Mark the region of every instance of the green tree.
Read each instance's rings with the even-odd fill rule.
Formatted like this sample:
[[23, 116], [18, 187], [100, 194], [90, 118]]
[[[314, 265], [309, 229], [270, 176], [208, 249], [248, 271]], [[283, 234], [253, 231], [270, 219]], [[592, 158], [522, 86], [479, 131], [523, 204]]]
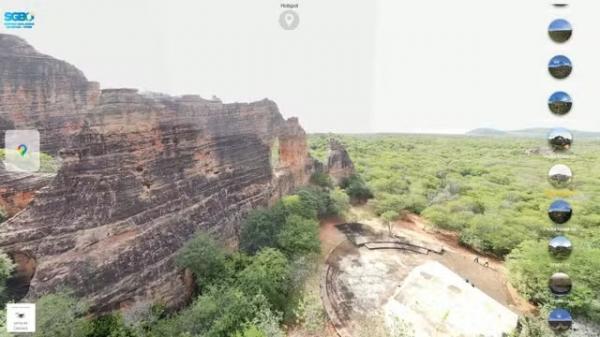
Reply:
[[180, 267], [187, 268], [195, 275], [197, 283], [203, 287], [211, 284], [220, 279], [228, 278], [225, 274], [226, 270], [226, 253], [211, 237], [204, 233], [200, 233], [194, 238], [186, 243], [178, 253], [176, 257], [176, 262]]
[[320, 243], [318, 235], [318, 222], [312, 219], [304, 218], [298, 215], [292, 215], [287, 218], [283, 227], [279, 234], [277, 236], [277, 244], [280, 249], [285, 252], [288, 257], [293, 257], [310, 254], [311, 253], [318, 253], [320, 250]]
[[309, 219], [317, 219], [317, 209], [315, 209], [311, 202], [306, 201], [298, 195], [290, 195], [282, 198], [280, 202], [285, 210], [287, 216], [293, 215], [297, 215]]
[[300, 197], [302, 201], [317, 212], [317, 216], [320, 217], [324, 216], [331, 215], [330, 204], [330, 197], [327, 190], [313, 186], [306, 186], [308, 187], [303, 187], [296, 191], [296, 195]]
[[381, 216], [388, 228], [388, 233], [390, 237], [393, 236], [392, 230], [392, 226], [393, 222], [394, 221], [398, 219], [399, 215], [396, 211], [387, 211], [380, 215]]
[[343, 216], [347, 213], [350, 208], [350, 199], [348, 195], [338, 187], [333, 190], [331, 190], [329, 194], [330, 204], [330, 212], [336, 215]]
[[358, 201], [364, 201], [373, 197], [373, 194], [367, 185], [361, 177], [357, 175], [353, 175], [348, 178], [342, 181], [341, 186], [352, 199]]
[[279, 204], [272, 209], [259, 209], [251, 212], [241, 226], [240, 241], [239, 245], [242, 250], [248, 253], [253, 254], [264, 247], [276, 247], [276, 238], [285, 220], [285, 212], [283, 205]]
[[185, 335], [208, 337], [229, 337], [239, 331], [243, 331], [245, 324], [253, 320], [257, 313], [264, 307], [268, 305], [263, 295], [247, 296], [240, 288], [233, 286], [212, 286], [191, 305], [172, 317], [160, 321], [150, 329], [149, 336], [153, 337], [174, 336], [187, 336]]
[[238, 283], [243, 292], [249, 296], [256, 296], [260, 294], [264, 295], [270, 304], [273, 310], [281, 311], [285, 308], [289, 287], [290, 271], [288, 265], [288, 259], [278, 250], [271, 248], [267, 248], [262, 250], [255, 256], [253, 260], [238, 276]]

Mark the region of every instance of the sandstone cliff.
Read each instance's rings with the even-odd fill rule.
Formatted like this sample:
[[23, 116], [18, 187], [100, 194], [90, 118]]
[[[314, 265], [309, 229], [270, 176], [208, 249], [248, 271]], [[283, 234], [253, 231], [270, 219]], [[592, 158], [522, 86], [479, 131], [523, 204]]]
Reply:
[[[66, 63], [38, 53], [21, 39], [0, 34], [0, 130], [35, 127], [41, 130], [43, 150], [60, 156], [63, 164], [54, 178], [38, 192], [26, 208], [0, 226], [0, 248], [23, 261], [21, 275], [32, 275], [26, 296], [33, 299], [47, 292], [63, 287], [71, 288], [78, 295], [89, 300], [94, 311], [99, 312], [125, 307], [137, 301], [153, 301], [176, 307], [187, 300], [190, 289], [183, 272], [174, 266], [173, 255], [198, 229], [212, 233], [226, 243], [235, 244], [241, 218], [252, 208], [269, 203], [308, 181], [313, 162], [308, 156], [305, 134], [295, 118], [284, 120], [274, 102], [267, 100], [251, 103], [225, 104], [191, 95], [179, 97], [140, 94], [134, 89], [99, 89], [99, 85], [88, 81], [80, 71]], [[271, 147], [277, 139], [279, 146], [279, 162], [273, 170], [271, 162]]]

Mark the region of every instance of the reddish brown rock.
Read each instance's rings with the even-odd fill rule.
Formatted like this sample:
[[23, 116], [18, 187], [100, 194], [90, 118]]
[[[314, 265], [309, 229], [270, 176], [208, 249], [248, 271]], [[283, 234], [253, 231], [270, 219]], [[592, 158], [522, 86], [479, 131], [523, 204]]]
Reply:
[[[65, 136], [77, 131], [81, 126], [81, 120], [90, 107], [96, 104], [100, 92], [98, 83], [88, 81], [81, 71], [69, 64], [38, 52], [21, 38], [12, 35], [0, 34], [0, 130], [34, 128], [40, 130], [42, 151], [54, 154], [64, 145]], [[4, 146], [4, 136], [0, 137], [0, 145]]]
[[[36, 265], [26, 297], [34, 299], [45, 293], [64, 287], [72, 288], [77, 295], [90, 301], [93, 310], [99, 312], [126, 307], [138, 301], [155, 301], [174, 307], [186, 302], [189, 291], [189, 277], [175, 266], [173, 258], [177, 250], [199, 230], [211, 233], [226, 243], [236, 244], [241, 219], [251, 209], [271, 202], [307, 181], [312, 169], [312, 161], [308, 155], [305, 135], [296, 118], [284, 120], [274, 102], [267, 100], [251, 103], [224, 104], [217, 100], [206, 100], [194, 95], [175, 97], [159, 94], [140, 94], [134, 89], [106, 89], [98, 93], [79, 71], [63, 62], [45, 56], [35, 57], [35, 51], [19, 39], [0, 34], [0, 46], [13, 45], [18, 52], [27, 55], [26, 64], [15, 55], [1, 56], [0, 71], [10, 73], [11, 63], [28, 74], [23, 84], [16, 73], [1, 81], [0, 107], [8, 101], [17, 108], [0, 110], [6, 126], [35, 126], [42, 129], [44, 149], [61, 154], [62, 166], [48, 186], [39, 190], [34, 199], [22, 212], [0, 225], [0, 248], [16, 256], [25, 256]], [[279, 144], [279, 163], [275, 171], [271, 166], [271, 146], [276, 138]], [[20, 95], [6, 93], [22, 87]], [[46, 71], [31, 71], [40, 68]]]
[[6, 216], [10, 217], [22, 210], [32, 201], [37, 191], [46, 186], [54, 178], [55, 174], [51, 173], [22, 173], [10, 172], [0, 169], [0, 209], [4, 211]]

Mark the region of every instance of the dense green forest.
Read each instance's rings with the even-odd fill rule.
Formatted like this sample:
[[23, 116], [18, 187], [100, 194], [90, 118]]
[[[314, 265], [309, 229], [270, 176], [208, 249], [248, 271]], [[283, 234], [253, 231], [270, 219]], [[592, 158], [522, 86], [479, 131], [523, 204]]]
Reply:
[[[423, 135], [342, 135], [337, 137], [346, 145], [358, 172], [373, 192], [375, 197], [369, 201], [378, 215], [408, 212], [419, 214], [435, 227], [460, 232], [460, 242], [481, 252], [507, 260], [512, 284], [530, 300], [545, 309], [559, 305], [570, 308], [574, 314], [587, 316], [596, 321], [600, 320], [600, 200], [600, 141], [589, 140], [576, 142], [571, 153], [555, 154], [549, 151], [544, 139]], [[574, 250], [570, 257], [563, 261], [554, 260], [548, 252], [548, 243], [558, 232], [546, 213], [554, 198], [563, 198], [571, 203], [574, 211], [571, 220], [558, 228], [573, 242]], [[569, 273], [574, 283], [572, 294], [559, 300], [553, 297], [548, 288], [549, 277], [556, 271]], [[556, 189], [548, 181], [548, 171], [554, 164], [567, 164], [574, 173], [574, 180], [567, 188]], [[312, 155], [321, 159], [325, 157], [329, 135], [312, 135], [309, 140]]]

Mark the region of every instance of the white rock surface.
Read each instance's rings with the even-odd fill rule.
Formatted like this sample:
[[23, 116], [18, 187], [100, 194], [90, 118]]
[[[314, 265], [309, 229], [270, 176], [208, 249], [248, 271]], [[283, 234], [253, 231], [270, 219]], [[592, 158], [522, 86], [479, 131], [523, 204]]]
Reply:
[[510, 332], [517, 326], [518, 316], [507, 308], [490, 297], [438, 262], [429, 261], [413, 269], [402, 284], [398, 288], [395, 293], [385, 305], [386, 322], [390, 327], [397, 320], [409, 322], [417, 337], [502, 337], [504, 333]]

